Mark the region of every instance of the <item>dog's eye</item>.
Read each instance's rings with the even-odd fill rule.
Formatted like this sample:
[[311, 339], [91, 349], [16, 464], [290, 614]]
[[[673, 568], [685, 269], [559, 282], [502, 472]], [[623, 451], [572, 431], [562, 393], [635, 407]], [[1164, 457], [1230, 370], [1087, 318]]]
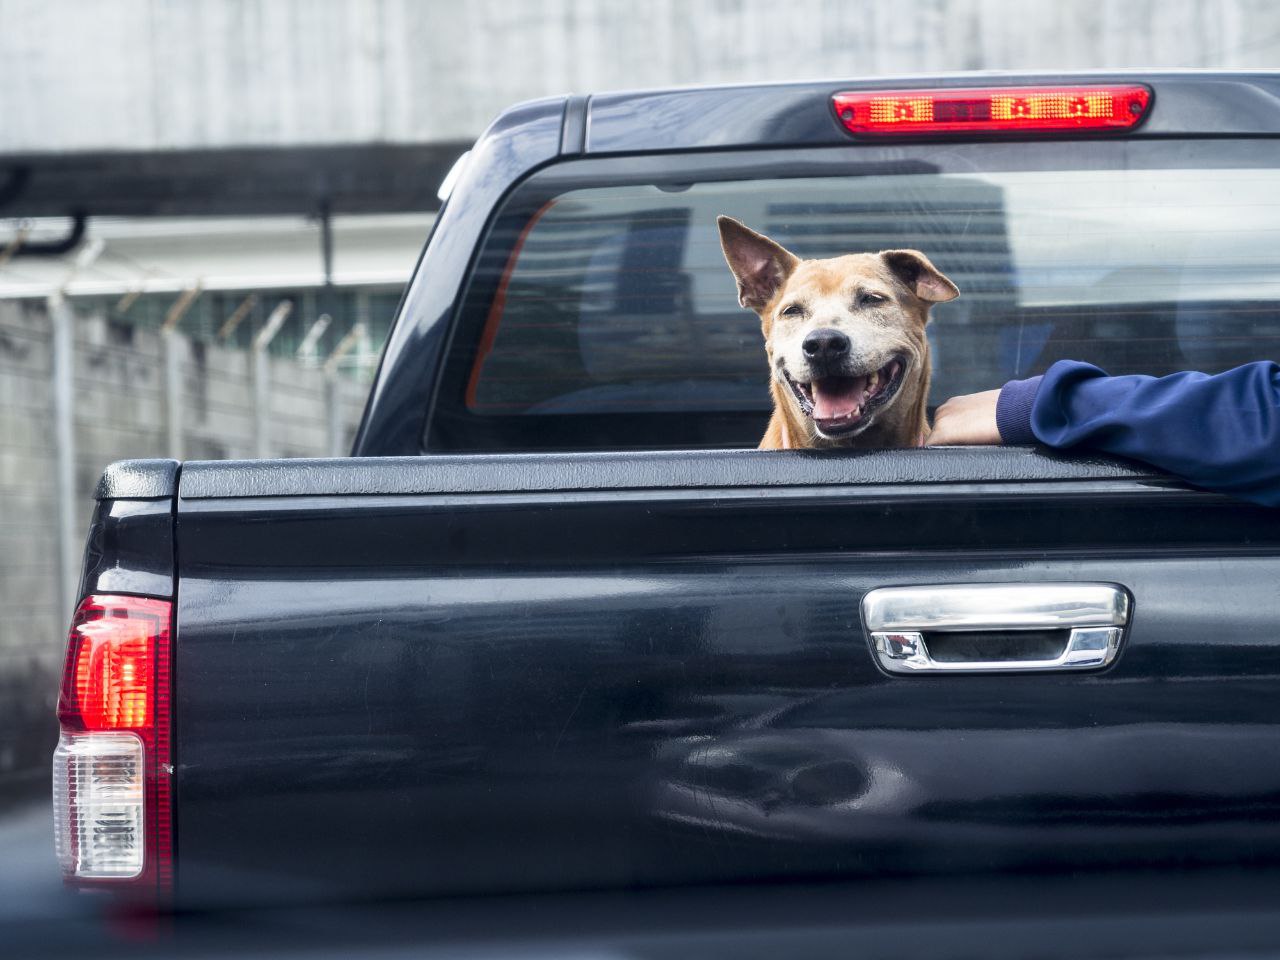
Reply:
[[781, 311], [781, 315], [787, 317], [796, 317], [804, 315], [804, 308], [801, 304], [793, 303], [787, 306]]
[[887, 297], [876, 293], [864, 292], [858, 298], [858, 304], [862, 306], [879, 304], [887, 301]]

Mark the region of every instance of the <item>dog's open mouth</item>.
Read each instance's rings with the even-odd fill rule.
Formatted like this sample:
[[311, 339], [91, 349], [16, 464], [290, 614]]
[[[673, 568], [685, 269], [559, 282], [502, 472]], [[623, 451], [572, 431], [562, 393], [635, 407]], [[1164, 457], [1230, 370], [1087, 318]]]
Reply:
[[787, 378], [803, 412], [813, 419], [820, 433], [829, 437], [856, 432], [868, 425], [873, 414], [891, 400], [900, 386], [907, 366], [906, 358], [900, 355], [872, 373], [858, 376], [832, 376], [817, 378], [807, 383]]

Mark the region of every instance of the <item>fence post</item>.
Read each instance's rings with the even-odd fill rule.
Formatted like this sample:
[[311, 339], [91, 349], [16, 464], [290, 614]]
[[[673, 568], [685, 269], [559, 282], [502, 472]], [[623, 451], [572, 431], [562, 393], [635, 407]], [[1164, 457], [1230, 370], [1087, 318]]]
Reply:
[[216, 335], [219, 342], [224, 342], [232, 336], [239, 325], [245, 318], [256, 304], [258, 299], [256, 295], [251, 294], [246, 297], [228, 317], [219, 329]]
[[324, 378], [324, 384], [326, 411], [326, 424], [327, 456], [335, 458], [343, 456], [345, 452], [342, 448], [341, 400], [340, 383], [337, 375], [329, 373], [327, 369]]
[[293, 301], [283, 299], [273, 310], [264, 326], [254, 337], [251, 347], [251, 361], [252, 391], [254, 406], [254, 454], [256, 458], [265, 459], [271, 456], [269, 429], [270, 401], [269, 381], [270, 377], [268, 347], [293, 309]]
[[0, 249], [0, 267], [2, 267], [20, 251], [30, 233], [30, 228], [25, 226], [19, 228], [14, 238], [2, 249]]
[[166, 447], [169, 457], [178, 460], [184, 459], [181, 365], [182, 354], [179, 348], [178, 339], [180, 335], [173, 330], [163, 329], [161, 333], [161, 344], [165, 411]]
[[182, 293], [169, 309], [161, 327], [161, 341], [165, 406], [166, 448], [171, 459], [184, 460], [183, 415], [183, 402], [181, 364], [183, 352], [180, 348], [177, 326], [200, 294], [203, 285], [198, 280], [195, 285]]
[[318, 352], [319, 339], [326, 332], [332, 321], [330, 314], [321, 314], [306, 333], [295, 354], [296, 358], [304, 363], [314, 363]]
[[339, 342], [323, 365], [325, 390], [328, 456], [333, 457], [345, 456], [350, 452], [344, 448], [342, 434], [341, 392], [338, 368], [341, 361], [361, 340], [365, 334], [365, 324], [357, 323]]
[[48, 297], [47, 303], [52, 329], [52, 371], [55, 459], [55, 489], [56, 501], [58, 592], [60, 624], [66, 623], [77, 602], [79, 555], [75, 485], [74, 384], [74, 312], [60, 291]]
[[106, 247], [102, 237], [93, 237], [79, 250], [61, 285], [46, 301], [51, 325], [53, 408], [54, 423], [58, 590], [61, 605], [60, 624], [65, 626], [77, 604], [81, 554], [81, 542], [77, 534], [78, 523], [75, 478], [76, 451], [74, 421], [75, 332], [73, 311], [66, 298], [67, 291], [77, 274], [91, 265]]

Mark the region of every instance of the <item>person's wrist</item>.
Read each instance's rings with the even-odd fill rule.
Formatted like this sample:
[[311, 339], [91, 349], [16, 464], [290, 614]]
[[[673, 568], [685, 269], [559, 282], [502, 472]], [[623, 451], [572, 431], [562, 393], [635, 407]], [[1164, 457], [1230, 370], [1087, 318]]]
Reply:
[[996, 426], [1003, 444], [1029, 444], [1035, 442], [1036, 438], [1031, 427], [1031, 414], [1035, 399], [1042, 380], [1041, 375], [1025, 380], [1016, 380], [1006, 383], [999, 393], [996, 409]]

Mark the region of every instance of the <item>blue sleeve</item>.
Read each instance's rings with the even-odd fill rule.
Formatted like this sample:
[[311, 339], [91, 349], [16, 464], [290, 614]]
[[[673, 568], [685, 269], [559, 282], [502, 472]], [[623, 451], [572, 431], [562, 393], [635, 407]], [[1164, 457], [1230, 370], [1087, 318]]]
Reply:
[[999, 395], [997, 405], [997, 429], [1003, 444], [1032, 444], [1037, 439], [1031, 428], [1031, 411], [1043, 377], [1037, 376], [1027, 380], [1009, 382], [1002, 389]]
[[[1145, 376], [1109, 376], [1093, 365], [1072, 361], [1055, 362], [1035, 388], [1029, 413], [1030, 432], [1042, 443], [1061, 448], [1079, 445], [1149, 463], [1203, 487], [1272, 506], [1280, 506], [1280, 368], [1273, 362], [1254, 362], [1217, 375], [1183, 372], [1160, 378]], [[1011, 403], [1005, 405], [1005, 414], [1020, 413], [1011, 406], [1030, 388], [1031, 380], [1008, 385]], [[1015, 434], [1019, 423], [1010, 416], [1009, 432]]]

